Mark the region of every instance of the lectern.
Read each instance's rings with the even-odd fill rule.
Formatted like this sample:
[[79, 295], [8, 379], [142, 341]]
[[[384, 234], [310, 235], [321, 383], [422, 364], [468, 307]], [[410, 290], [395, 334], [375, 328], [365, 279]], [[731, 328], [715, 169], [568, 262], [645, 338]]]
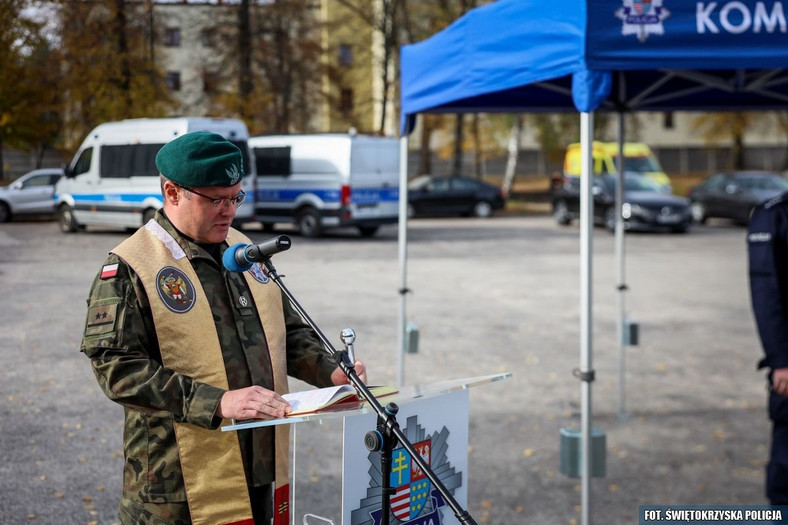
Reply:
[[[376, 427], [376, 415], [366, 402], [346, 403], [316, 413], [281, 419], [238, 422], [222, 427], [222, 431], [232, 431], [259, 426], [291, 424], [292, 445], [291, 474], [291, 524], [296, 525], [376, 525], [380, 524], [382, 481], [379, 452], [369, 451], [365, 445], [365, 435]], [[511, 373], [498, 374], [426, 384], [403, 386], [397, 394], [386, 396], [378, 401], [384, 404], [394, 401], [400, 408], [396, 419], [408, 439], [442, 483], [462, 506], [467, 508], [469, 389], [509, 378]], [[402, 446], [398, 446], [392, 453], [391, 486], [396, 491], [391, 498], [391, 516], [403, 525], [458, 524], [457, 519], [440, 494]]]

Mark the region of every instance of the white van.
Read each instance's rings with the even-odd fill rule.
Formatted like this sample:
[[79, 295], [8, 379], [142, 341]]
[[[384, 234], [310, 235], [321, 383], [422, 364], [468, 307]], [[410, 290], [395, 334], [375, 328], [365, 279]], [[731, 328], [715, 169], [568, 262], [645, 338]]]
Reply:
[[244, 157], [245, 176], [241, 186], [247, 195], [246, 200], [238, 211], [235, 221], [237, 225], [253, 220], [254, 168], [248, 145], [248, 130], [243, 122], [237, 119], [181, 117], [180, 118], [132, 119], [101, 124], [92, 130], [84, 140], [71, 163], [65, 168], [65, 175], [55, 187], [55, 205], [62, 232], [74, 232], [87, 226], [113, 227], [135, 229], [146, 223], [163, 204], [155, 158], [160, 148], [174, 138], [193, 131], [209, 131], [222, 135], [239, 147]]
[[295, 223], [303, 236], [319, 237], [327, 227], [357, 227], [362, 236], [373, 236], [381, 225], [396, 223], [398, 219], [399, 175], [399, 140], [392, 138], [346, 134], [314, 134], [310, 135], [259, 136], [250, 138], [249, 143], [256, 161], [255, 217], [269, 230], [277, 223]]

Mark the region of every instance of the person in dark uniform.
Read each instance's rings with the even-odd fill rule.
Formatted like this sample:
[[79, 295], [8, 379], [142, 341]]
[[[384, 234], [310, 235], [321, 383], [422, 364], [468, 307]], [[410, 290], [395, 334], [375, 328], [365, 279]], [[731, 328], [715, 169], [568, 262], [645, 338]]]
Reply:
[[757, 207], [752, 213], [748, 229], [749, 278], [753, 311], [765, 356], [758, 364], [758, 368], [768, 368], [769, 395], [768, 402], [768, 411], [772, 424], [771, 454], [766, 469], [766, 495], [771, 505], [788, 505], [788, 192]]

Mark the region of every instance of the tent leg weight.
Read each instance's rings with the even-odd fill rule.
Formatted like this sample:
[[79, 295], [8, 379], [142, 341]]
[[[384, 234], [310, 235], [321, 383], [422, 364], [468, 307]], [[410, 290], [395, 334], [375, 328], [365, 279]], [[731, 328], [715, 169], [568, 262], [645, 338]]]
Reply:
[[[562, 474], [572, 478], [581, 478], [583, 461], [582, 454], [582, 436], [579, 430], [560, 428], [560, 470]], [[591, 476], [596, 477], [606, 477], [606, 436], [603, 431], [595, 428], [592, 432], [591, 439]]]

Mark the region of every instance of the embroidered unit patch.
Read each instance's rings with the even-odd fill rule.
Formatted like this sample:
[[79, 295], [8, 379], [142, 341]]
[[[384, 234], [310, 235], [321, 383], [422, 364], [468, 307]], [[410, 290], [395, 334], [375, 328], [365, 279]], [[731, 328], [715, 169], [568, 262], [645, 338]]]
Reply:
[[186, 275], [177, 268], [166, 266], [159, 271], [156, 279], [157, 285], [157, 289], [159, 296], [167, 308], [176, 313], [183, 313], [187, 312], [194, 306], [195, 300], [195, 290], [192, 284]]
[[260, 262], [253, 264], [249, 271], [253, 278], [259, 282], [265, 284], [269, 282], [269, 278], [265, 269]]

